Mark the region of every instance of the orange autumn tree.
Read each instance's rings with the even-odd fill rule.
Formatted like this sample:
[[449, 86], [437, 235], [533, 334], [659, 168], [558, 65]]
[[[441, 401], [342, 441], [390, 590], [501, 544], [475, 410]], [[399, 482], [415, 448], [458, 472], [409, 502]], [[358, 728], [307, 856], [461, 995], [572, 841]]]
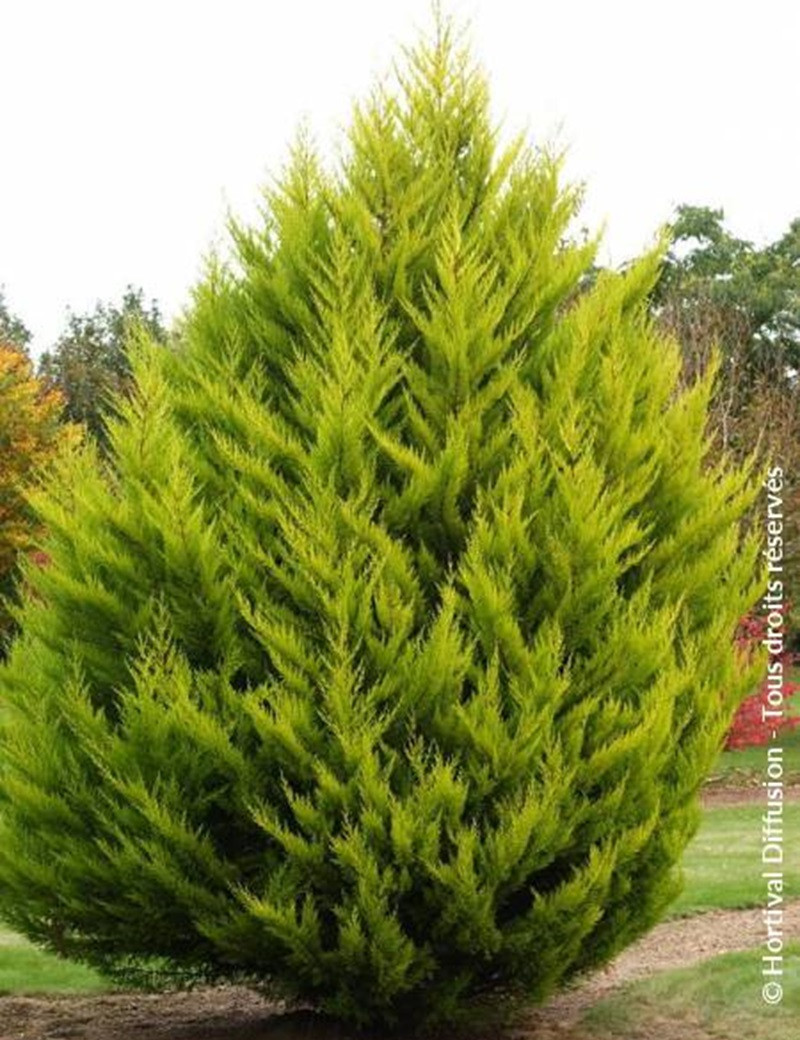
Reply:
[[59, 392], [45, 387], [34, 375], [32, 362], [25, 351], [12, 344], [0, 342], [0, 657], [11, 626], [8, 598], [12, 592], [20, 555], [34, 550], [38, 524], [27, 502], [25, 491], [34, 480], [41, 466], [54, 456], [58, 446], [65, 439], [73, 440], [77, 432], [60, 424], [63, 401]]

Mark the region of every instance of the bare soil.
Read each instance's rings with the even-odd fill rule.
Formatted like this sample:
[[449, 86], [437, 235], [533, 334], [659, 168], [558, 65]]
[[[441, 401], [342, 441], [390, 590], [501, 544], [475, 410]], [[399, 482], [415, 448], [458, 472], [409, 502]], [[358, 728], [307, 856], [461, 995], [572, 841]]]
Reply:
[[[759, 776], [749, 776], [742, 778], [741, 782], [735, 784], [708, 782], [700, 793], [700, 800], [703, 806], [710, 807], [721, 805], [751, 805], [755, 802], [767, 800], [767, 793]], [[783, 800], [787, 802], [795, 802], [800, 801], [800, 783], [793, 779], [783, 785]]]
[[[753, 804], [761, 801], [766, 803], [766, 793], [761, 784], [760, 779], [756, 779], [751, 786], [720, 786], [710, 785], [704, 788], [701, 794], [701, 804], [705, 807], [716, 807], [732, 805]], [[800, 784], [791, 783], [784, 786], [784, 801], [800, 801]]]

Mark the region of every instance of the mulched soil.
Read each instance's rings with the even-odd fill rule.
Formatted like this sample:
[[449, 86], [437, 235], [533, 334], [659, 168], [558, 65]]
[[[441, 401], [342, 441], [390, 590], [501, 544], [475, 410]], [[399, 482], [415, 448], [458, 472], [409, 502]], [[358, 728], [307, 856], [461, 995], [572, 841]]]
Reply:
[[[766, 803], [766, 794], [761, 784], [760, 778], [756, 778], [750, 786], [707, 786], [701, 794], [701, 802], [704, 807], [714, 807], [753, 804], [760, 800]], [[784, 786], [784, 801], [800, 801], [800, 784], [791, 783]]]
[[[288, 1011], [243, 988], [227, 986], [186, 992], [154, 994], [129, 993], [84, 997], [42, 998], [38, 997], [0, 997], [0, 1040], [352, 1040], [350, 1031], [333, 1027], [308, 1011]], [[510, 1040], [588, 1040], [575, 1025], [583, 1011], [603, 996], [624, 983], [676, 967], [684, 967], [721, 953], [754, 948], [764, 939], [761, 909], [712, 912], [662, 924], [619, 956], [611, 965], [557, 995], [547, 1005], [530, 1011], [508, 1035]], [[710, 788], [702, 795], [706, 805], [732, 805], [761, 800], [761, 788]], [[800, 900], [786, 905], [784, 923], [785, 934], [800, 935]], [[786, 789], [792, 800], [800, 798], [800, 785]], [[683, 1023], [680, 1040], [693, 1040]], [[674, 1035], [665, 1022], [664, 1040]]]

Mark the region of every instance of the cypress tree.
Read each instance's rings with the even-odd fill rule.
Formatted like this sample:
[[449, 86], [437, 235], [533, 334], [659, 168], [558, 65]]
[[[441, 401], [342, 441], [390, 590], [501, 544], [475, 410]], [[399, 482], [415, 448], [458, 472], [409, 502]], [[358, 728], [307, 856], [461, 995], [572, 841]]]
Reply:
[[123, 978], [142, 968], [174, 978], [236, 979], [302, 999], [357, 1023], [452, 1021], [477, 995], [516, 991], [538, 1001], [577, 972], [598, 965], [654, 924], [680, 885], [676, 865], [697, 823], [697, 793], [751, 677], [731, 648], [735, 624], [757, 596], [755, 540], [739, 529], [754, 492], [750, 473], [709, 457], [705, 428], [711, 376], [679, 391], [677, 347], [655, 329], [646, 312], [662, 250], [584, 287], [595, 246], [567, 240], [580, 192], [560, 187], [559, 162], [518, 140], [502, 149], [489, 117], [486, 82], [444, 24], [433, 41], [408, 52], [395, 89], [381, 88], [355, 110], [343, 165], [330, 174], [301, 139], [280, 182], [267, 193], [263, 225], [232, 228], [232, 261], [211, 263], [172, 351], [139, 342], [133, 362], [135, 391], [109, 427], [110, 459], [89, 445], [68, 457], [34, 503], [47, 529], [48, 568], [28, 568], [21, 631], [0, 679], [0, 916], [37, 942]]

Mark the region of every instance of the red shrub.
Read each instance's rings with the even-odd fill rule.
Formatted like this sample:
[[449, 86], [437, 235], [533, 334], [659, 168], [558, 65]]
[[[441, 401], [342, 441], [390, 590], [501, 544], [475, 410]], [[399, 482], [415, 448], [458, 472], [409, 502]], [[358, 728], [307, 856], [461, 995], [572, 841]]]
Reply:
[[[800, 716], [791, 713], [792, 708], [791, 699], [800, 688], [800, 684], [789, 680], [789, 673], [799, 658], [786, 650], [780, 657], [783, 677], [782, 691], [786, 714], [778, 722], [773, 718], [764, 719], [764, 711], [770, 708], [768, 697], [769, 687], [766, 674], [755, 692], [744, 700], [738, 709], [724, 744], [726, 751], [766, 745], [773, 739], [773, 730], [778, 734], [790, 731], [800, 724]], [[763, 616], [749, 615], [741, 620], [735, 639], [740, 649], [747, 653], [754, 653], [767, 634], [767, 623]]]

